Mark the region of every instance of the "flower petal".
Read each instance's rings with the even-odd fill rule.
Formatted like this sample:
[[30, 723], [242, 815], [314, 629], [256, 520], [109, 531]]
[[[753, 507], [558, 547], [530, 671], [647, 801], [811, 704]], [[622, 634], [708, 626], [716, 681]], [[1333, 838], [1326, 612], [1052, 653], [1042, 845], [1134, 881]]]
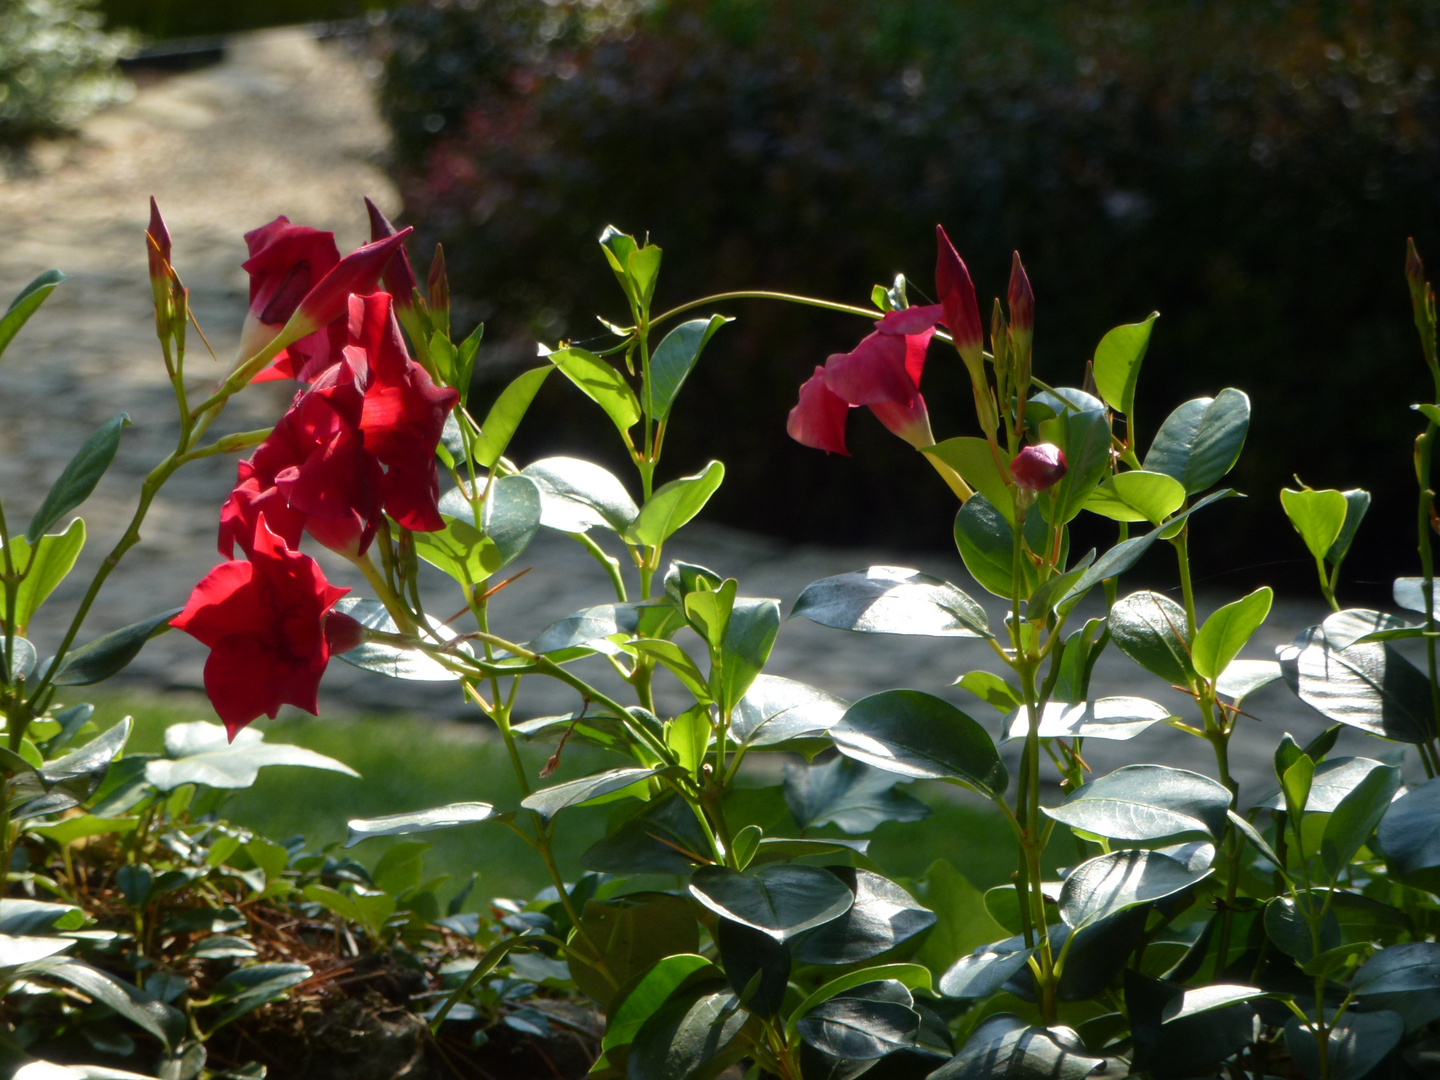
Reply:
[[798, 404], [792, 408], [787, 421], [787, 431], [790, 437], [805, 446], [849, 456], [845, 443], [845, 426], [849, 408], [845, 400], [832, 393], [826, 384], [826, 369], [816, 366], [813, 376], [800, 387]]

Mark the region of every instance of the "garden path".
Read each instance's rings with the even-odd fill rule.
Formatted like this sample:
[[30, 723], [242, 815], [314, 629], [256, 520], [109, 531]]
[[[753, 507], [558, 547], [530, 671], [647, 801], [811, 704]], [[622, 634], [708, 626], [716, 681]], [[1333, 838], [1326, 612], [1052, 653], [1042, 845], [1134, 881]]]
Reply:
[[[142, 237], [149, 195], [157, 196], [174, 236], [176, 264], [191, 289], [193, 306], [222, 361], [230, 358], [245, 305], [242, 232], [283, 213], [300, 222], [334, 230], [343, 251], [366, 238], [362, 194], [393, 210], [399, 199], [381, 167], [387, 136], [374, 104], [374, 73], [340, 43], [321, 44], [300, 30], [236, 37], [223, 64], [144, 85], [131, 102], [87, 121], [79, 139], [39, 149], [31, 173], [0, 184], [0, 293], [11, 296], [40, 270], [56, 265], [71, 275], [13, 345], [0, 368], [0, 486], [12, 524], [27, 519], [82, 438], [119, 410], [134, 419], [114, 465], [85, 510], [91, 538], [78, 571], [62, 588], [49, 612], [67, 613], [128, 518], [139, 480], [174, 442], [170, 391], [155, 343]], [[190, 588], [215, 562], [215, 513], [234, 475], [231, 461], [218, 459], [192, 466], [171, 481], [148, 516], [143, 539], [94, 608], [86, 638], [183, 602]], [[852, 698], [899, 684], [941, 693], [993, 725], [994, 714], [948, 684], [971, 666], [995, 667], [995, 657], [978, 642], [852, 636], [796, 620], [783, 630], [770, 668]], [[875, 563], [903, 561], [964, 584], [968, 579], [957, 559], [934, 554], [901, 561], [882, 552], [792, 546], [725, 528], [695, 524], [671, 553], [740, 577], [747, 594], [777, 596], [788, 606], [808, 581]], [[538, 568], [495, 601], [495, 624], [520, 640], [577, 607], [608, 600], [606, 580], [580, 548], [562, 537], [542, 535], [520, 564]], [[323, 690], [324, 709], [415, 709], [446, 717], [464, 715], [461, 699], [451, 686], [390, 682], [334, 663]], [[1252, 794], [1267, 786], [1269, 749], [1280, 729], [1308, 739], [1323, 723], [1279, 685], [1257, 694], [1251, 707], [1264, 725], [1243, 720], [1237, 738], [1236, 771]], [[152, 641], [125, 678], [167, 688], [199, 688], [204, 652], [195, 642], [177, 633]], [[1152, 729], [1136, 745], [1088, 743], [1087, 756], [1098, 773], [1143, 755], [1213, 773], [1208, 749], [1171, 729]], [[287, 390], [272, 385], [250, 390], [232, 405], [223, 429], [240, 430], [269, 424], [285, 404]], [[1321, 614], [1315, 604], [1281, 601], [1249, 655], [1262, 657]], [[1099, 692], [1157, 695], [1155, 681], [1111, 649], [1095, 674]], [[569, 711], [575, 702], [563, 687], [537, 681], [526, 701], [531, 714]], [[198, 389], [224, 370], [193, 340], [189, 367]], [[31, 629], [43, 652], [64, 630], [52, 613]], [[331, 578], [354, 585], [348, 566], [321, 552]]]

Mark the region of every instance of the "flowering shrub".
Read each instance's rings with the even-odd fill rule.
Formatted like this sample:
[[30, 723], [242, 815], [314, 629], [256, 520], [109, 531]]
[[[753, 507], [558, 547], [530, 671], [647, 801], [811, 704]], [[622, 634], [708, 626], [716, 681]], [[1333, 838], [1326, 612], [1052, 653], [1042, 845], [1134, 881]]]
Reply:
[[[0, 518], [4, 597], [4, 865], [88, 830], [137, 834], [114, 877], [136, 929], [113, 937], [103, 966], [59, 955], [76, 941], [26, 928], [72, 931], [86, 922], [76, 871], [11, 870], [9, 883], [46, 888], [67, 904], [0, 898], [0, 941], [13, 1060], [36, 1042], [23, 1002], [58, 999], [60, 983], [113, 1010], [153, 1039], [161, 1076], [198, 1076], [216, 1030], [317, 977], [305, 963], [243, 964], [219, 981], [156, 948], [162, 897], [200, 881], [255, 913], [263, 899], [417, 973], [407, 999], [440, 1038], [507, 1001], [505, 968], [584, 997], [605, 1016], [589, 1075], [646, 1080], [712, 1077], [735, 1065], [752, 1077], [1039, 1078], [1265, 1076], [1327, 1080], [1433, 1073], [1440, 1016], [1440, 754], [1430, 468], [1440, 404], [1415, 405], [1426, 425], [1417, 443], [1419, 576], [1395, 580], [1396, 613], [1341, 608], [1339, 572], [1370, 502], [1367, 492], [1286, 488], [1280, 500], [1335, 612], [1268, 659], [1242, 657], [1274, 599], [1264, 587], [1201, 616], [1192, 589], [1188, 541], [1242, 453], [1251, 404], [1236, 388], [1180, 404], [1142, 446], [1134, 395], [1155, 317], [1105, 334], [1077, 389], [1034, 374], [1034, 295], [1018, 254], [986, 335], [973, 279], [940, 229], [933, 305], [911, 306], [905, 277], [872, 290], [873, 309], [774, 293], [735, 293], [654, 309], [663, 251], [611, 227], [599, 241], [628, 313], [594, 342], [556, 342], [477, 415], [469, 396], [480, 330], [454, 341], [442, 257], [420, 290], [399, 232], [371, 206], [372, 242], [341, 258], [329, 236], [279, 220], [250, 234], [251, 306], [232, 373], [198, 402], [185, 386], [186, 297], [157, 208], [147, 232], [158, 335], [181, 421], [178, 446], [146, 479], [133, 521], [92, 582], [54, 655], [44, 661], [22, 628], [78, 550], [61, 521], [84, 501], [115, 452], [123, 417], [84, 445], [21, 535]], [[1008, 672], [961, 671], [956, 685], [999, 718], [988, 725], [936, 695], [895, 688], [850, 704], [820, 688], [764, 672], [783, 621], [779, 600], [744, 596], [736, 579], [662, 554], [725, 480], [721, 462], [669, 479], [660, 469], [675, 402], [709, 342], [729, 321], [717, 304], [784, 299], [871, 321], [875, 329], [800, 385], [789, 433], [814, 448], [843, 453], [849, 410], [863, 406], [925, 459], [958, 500], [952, 534], [970, 577], [1006, 609], [1001, 622], [958, 586], [902, 567], [872, 566], [807, 585], [790, 613], [847, 632], [937, 637], [996, 656]], [[383, 677], [457, 682], [505, 743], [522, 796], [513, 806], [470, 801], [349, 822], [349, 844], [478, 824], [516, 831], [535, 852], [553, 886], [529, 905], [496, 902], [497, 925], [442, 912], [407, 841], [367, 873], [334, 851], [302, 854], [231, 836], [204, 790], [246, 783], [261, 764], [345, 765], [267, 745], [249, 724], [289, 703], [310, 711], [331, 656]], [[200, 456], [250, 450], [219, 519], [223, 562], [176, 608], [75, 648], [85, 615], [170, 474]], [[89, 715], [55, 696], [112, 675], [170, 626], [210, 648], [205, 687], [226, 732], [206, 723], [171, 729], [164, 758], [123, 754], [127, 723], [60, 757]], [[916, 780], [968, 789], [991, 801], [1014, 835], [1014, 877], [982, 894], [944, 863], [921, 883], [892, 881], [867, 856], [868, 834], [885, 821], [919, 822], [930, 810], [900, 786]], [[517, 642], [492, 623], [490, 601], [540, 527], [562, 532], [591, 555], [616, 595]], [[557, 373], [603, 411], [635, 469], [637, 486], [577, 457], [512, 461], [509, 444], [542, 384]], [[1230, 739], [1252, 693], [1280, 681], [1333, 725], [1305, 740], [1277, 738], [1273, 792], [1243, 791], [1230, 770]], [[1146, 762], [1092, 775], [1086, 740], [1130, 741], [1162, 723], [1198, 739], [1216, 775]], [[923, 367], [953, 350], [968, 378], [979, 434], [935, 438], [919, 387]], [[275, 427], [203, 442], [214, 419], [251, 381], [285, 376], [301, 385]], [[1184, 717], [1137, 692], [1097, 698], [1089, 685], [1098, 655], [1110, 646], [1194, 702]], [[571, 867], [558, 866], [553, 842], [570, 809], [614, 803], [609, 830]], [[1162, 543], [1174, 551], [1182, 603], [1150, 590], [1121, 594], [1120, 578]], [[1434, 297], [1413, 246], [1406, 269], [1424, 359], [1440, 392]], [[185, 957], [248, 957], [204, 906]], [[370, 597], [331, 587], [304, 546], [332, 548], [360, 569]], [[524, 687], [541, 676], [575, 692], [568, 715], [527, 716]], [[1104, 552], [1072, 552], [1069, 526], [1084, 512], [1116, 523], [1117, 541]], [[62, 280], [52, 271], [27, 288], [0, 322], [7, 341]], [[1344, 726], [1393, 743], [1373, 757], [1332, 754]], [[444, 622], [426, 611], [432, 584], [448, 577], [464, 607]], [[627, 689], [615, 697], [584, 676], [586, 658], [610, 667]], [[756, 815], [754, 782], [777, 788], [789, 816]], [[523, 766], [521, 740], [555, 745], [538, 777]], [[657, 675], [682, 688], [692, 703], [677, 711], [658, 704]], [[577, 742], [611, 754], [610, 768], [575, 769]], [[785, 754], [782, 773], [745, 763]], [[168, 856], [145, 837], [158, 819]]]

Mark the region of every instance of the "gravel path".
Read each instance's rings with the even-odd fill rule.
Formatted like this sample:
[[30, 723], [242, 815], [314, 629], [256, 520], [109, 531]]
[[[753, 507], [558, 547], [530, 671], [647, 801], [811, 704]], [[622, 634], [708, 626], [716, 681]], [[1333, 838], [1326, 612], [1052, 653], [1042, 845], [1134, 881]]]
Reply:
[[[79, 567], [32, 629], [43, 654], [63, 629], [54, 616], [68, 612], [128, 518], [140, 478], [174, 444], [173, 405], [154, 336], [142, 234], [150, 194], [157, 196], [175, 238], [175, 263], [191, 289], [193, 306], [222, 360], [231, 356], [245, 304], [243, 232], [278, 215], [336, 232], [342, 252], [366, 239], [362, 194], [393, 210], [399, 199], [380, 166], [387, 139], [365, 70], [340, 44], [320, 45], [302, 31], [281, 31], [236, 38], [223, 65], [143, 86], [132, 102], [88, 121], [79, 140], [40, 149], [34, 174], [0, 184], [0, 292], [11, 296], [38, 272], [55, 265], [72, 275], [13, 344], [0, 367], [0, 487], [11, 523], [26, 521], [81, 439], [119, 410], [135, 419], [114, 466], [84, 511], [91, 537]], [[193, 464], [170, 483], [149, 515], [143, 539], [94, 608], [87, 637], [183, 602], [191, 587], [215, 562], [215, 514], [234, 476], [231, 460]], [[899, 684], [946, 695], [990, 724], [995, 714], [949, 684], [965, 669], [996, 666], [992, 652], [977, 642], [849, 635], [801, 621], [786, 623], [769, 669], [853, 698]], [[776, 596], [789, 605], [805, 584], [824, 576], [897, 560], [883, 552], [797, 547], [698, 523], [669, 552], [739, 577], [746, 594]], [[579, 607], [613, 599], [597, 566], [569, 539], [543, 534], [520, 564], [537, 570], [495, 600], [495, 625], [518, 640]], [[1236, 772], [1253, 795], [1268, 785], [1270, 751], [1281, 730], [1303, 739], [1320, 730], [1323, 722], [1279, 686], [1257, 693], [1250, 708], [1264, 723], [1243, 722], [1237, 737]], [[391, 682], [334, 664], [321, 697], [327, 710], [419, 709], [444, 717], [464, 715], [458, 693], [451, 687]], [[1169, 728], [1156, 728], [1133, 744], [1088, 742], [1087, 758], [1098, 773], [1143, 756], [1213, 773], [1208, 748]], [[198, 688], [204, 650], [176, 633], [152, 642], [125, 678], [165, 688]], [[1096, 670], [1096, 691], [1157, 697], [1180, 708], [1183, 702], [1112, 649]], [[286, 404], [287, 390], [273, 385], [246, 392], [216, 430], [241, 430], [271, 423]], [[1324, 613], [1314, 604], [1282, 601], [1248, 654], [1259, 658]], [[531, 715], [569, 711], [574, 699], [563, 687], [534, 679], [524, 704]], [[980, 597], [956, 558], [926, 556], [917, 568], [956, 581]], [[198, 390], [222, 372], [193, 338], [189, 367]], [[344, 584], [357, 584], [347, 565], [322, 552], [327, 573]], [[1355, 738], [1356, 750], [1381, 754], [1385, 745]]]

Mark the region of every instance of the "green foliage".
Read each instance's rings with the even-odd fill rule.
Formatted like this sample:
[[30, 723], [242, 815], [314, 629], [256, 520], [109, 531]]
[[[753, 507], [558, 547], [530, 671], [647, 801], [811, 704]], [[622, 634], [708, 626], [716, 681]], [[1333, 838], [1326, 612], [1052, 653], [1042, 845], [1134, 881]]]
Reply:
[[96, 109], [128, 97], [131, 87], [113, 71], [116, 61], [131, 46], [129, 35], [104, 32], [95, 0], [25, 0], [0, 7], [0, 139], [10, 141], [68, 129]]

